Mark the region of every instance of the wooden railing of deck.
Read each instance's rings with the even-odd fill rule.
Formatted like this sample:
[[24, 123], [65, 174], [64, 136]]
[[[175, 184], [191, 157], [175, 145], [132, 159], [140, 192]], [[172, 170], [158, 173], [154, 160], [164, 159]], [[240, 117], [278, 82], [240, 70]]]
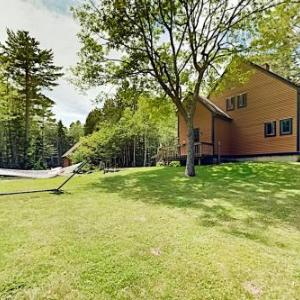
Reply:
[[[179, 159], [185, 156], [180, 154], [180, 148], [182, 147], [186, 147], [186, 144], [182, 145], [178, 145], [170, 147], [163, 147], [159, 148], [157, 156], [157, 161], [164, 160], [166, 161]], [[195, 158], [201, 158], [207, 156], [213, 156], [214, 154], [214, 148], [212, 143], [202, 142], [196, 142], [198, 143], [194, 143], [195, 151]]]
[[194, 143], [195, 151], [195, 156], [200, 157], [205, 156], [209, 156], [214, 155], [213, 144], [211, 143], [204, 142]]

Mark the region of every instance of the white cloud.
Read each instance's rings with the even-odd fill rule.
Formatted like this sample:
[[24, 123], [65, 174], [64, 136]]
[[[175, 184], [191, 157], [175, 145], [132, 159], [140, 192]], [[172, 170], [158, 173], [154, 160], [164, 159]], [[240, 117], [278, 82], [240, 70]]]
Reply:
[[[35, 5], [31, 2], [23, 0], [0, 0], [0, 41], [3, 42], [6, 38], [6, 27], [15, 30], [28, 30], [33, 37], [40, 41], [42, 48], [52, 48], [54, 52], [54, 57], [55, 63], [64, 67], [66, 73], [68, 68], [76, 63], [77, 59], [76, 54], [80, 47], [76, 34], [79, 30], [79, 26], [70, 15], [59, 14], [51, 11], [42, 6]], [[92, 107], [91, 99], [95, 97], [97, 91], [93, 91], [86, 95], [82, 95], [65, 79], [60, 79], [58, 87], [53, 88], [55, 90], [45, 93], [56, 102], [54, 111], [58, 119], [62, 119], [66, 125], [77, 119], [84, 121], [88, 113]]]

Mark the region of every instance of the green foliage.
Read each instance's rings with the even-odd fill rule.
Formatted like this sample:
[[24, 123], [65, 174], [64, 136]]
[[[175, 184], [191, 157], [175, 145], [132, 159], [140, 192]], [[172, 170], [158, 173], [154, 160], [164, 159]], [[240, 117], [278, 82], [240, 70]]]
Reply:
[[0, 121], [4, 128], [0, 128], [0, 133], [2, 137], [0, 144], [1, 153], [0, 162], [0, 166], [23, 168], [28, 168], [45, 165], [46, 161], [46, 152], [50, 149], [44, 139], [45, 127], [55, 123], [51, 109], [55, 102], [42, 94], [41, 90], [50, 89], [57, 85], [56, 80], [62, 76], [61, 67], [55, 66], [53, 62], [53, 54], [52, 50], [42, 50], [38, 41], [30, 36], [27, 31], [20, 31], [14, 32], [8, 29], [7, 32], [7, 40], [0, 44], [0, 61], [1, 65], [0, 74]]
[[[93, 128], [98, 128], [91, 135], [81, 139], [81, 147], [72, 155], [75, 162], [85, 160], [98, 165], [101, 160], [112, 165], [117, 164], [120, 166], [145, 165], [153, 162], [152, 158], [156, 153], [157, 149], [160, 144], [166, 145], [175, 143], [176, 137], [176, 116], [172, 105], [162, 97], [150, 97], [150, 95], [141, 92], [134, 86], [125, 83], [118, 91], [115, 98], [110, 98], [106, 99], [101, 110], [97, 109], [97, 115], [100, 116], [98, 122], [94, 122]], [[91, 122], [92, 112], [87, 120], [89, 128]]]
[[79, 120], [75, 122], [73, 122], [71, 123], [69, 128], [68, 131], [68, 136], [71, 144], [76, 144], [80, 139], [80, 138], [84, 136], [84, 127]]
[[91, 134], [92, 133], [97, 130], [97, 126], [98, 126], [102, 119], [102, 114], [101, 110], [96, 108], [90, 112], [86, 120], [84, 127], [84, 134], [87, 135]]
[[172, 161], [167, 165], [170, 167], [180, 167], [181, 166], [180, 161]]
[[254, 38], [251, 41], [251, 48], [252, 50], [248, 58], [259, 64], [263, 64], [267, 63], [271, 66], [272, 70], [296, 83], [300, 83], [300, 35], [299, 31], [300, 17], [300, 3], [293, 1], [286, 1], [286, 3], [277, 7], [273, 10], [266, 12], [265, 16], [257, 22], [251, 22], [250, 29]]
[[165, 166], [165, 163], [161, 161], [158, 161], [156, 164], [157, 167], [160, 167]]
[[82, 138], [80, 147], [75, 152], [72, 157], [76, 162], [82, 161], [84, 160], [96, 165], [100, 164], [100, 161], [109, 161], [117, 155], [119, 154], [119, 150], [118, 139], [121, 135], [120, 128], [116, 126], [106, 125], [108, 126], [103, 126], [100, 130], [87, 137]]
[[67, 137], [67, 130], [63, 124], [60, 120], [57, 124], [57, 129], [56, 127], [57, 133], [56, 132], [57, 140], [57, 146], [58, 158], [61, 165], [62, 162], [62, 155], [69, 149], [69, 145]]
[[40, 160], [37, 160], [34, 164], [32, 169], [35, 170], [43, 170], [47, 169], [47, 167], [45, 163], [42, 159], [38, 159]]
[[[105, 83], [114, 84], [130, 77], [143, 82], [145, 88], [150, 88], [154, 93], [161, 89], [168, 95], [178, 108], [182, 108], [180, 102], [189, 97], [190, 93], [207, 91], [211, 83], [219, 77], [219, 72], [235, 55], [248, 56], [255, 48], [258, 54], [267, 53], [271, 54], [277, 49], [281, 49], [281, 53], [287, 49], [286, 55], [291, 55], [290, 51], [295, 44], [295, 39], [289, 37], [298, 35], [298, 30], [292, 27], [299, 23], [299, 4], [292, 1], [280, 5], [275, 1], [253, 1], [246, 3], [242, 1], [231, 2], [223, 0], [219, 1], [193, 2], [185, 1], [99, 1], [87, 2], [73, 9], [74, 16], [80, 22], [81, 28], [80, 38], [82, 46], [79, 57], [80, 61], [73, 70], [78, 84], [91, 86], [99, 86]], [[276, 35], [278, 25], [280, 34]], [[284, 44], [285, 48], [280, 47]]]
[[54, 65], [53, 60], [53, 50], [48, 50], [40, 49], [40, 44], [36, 39], [31, 37], [27, 31], [20, 31], [14, 32], [8, 29], [7, 30], [7, 39], [6, 43], [0, 45], [1, 53], [1, 62], [5, 65], [4, 74], [18, 85], [26, 97], [26, 93], [31, 93], [30, 98], [33, 99], [35, 94], [42, 88], [51, 88], [57, 85], [56, 80], [64, 74], [60, 72], [62, 68]]

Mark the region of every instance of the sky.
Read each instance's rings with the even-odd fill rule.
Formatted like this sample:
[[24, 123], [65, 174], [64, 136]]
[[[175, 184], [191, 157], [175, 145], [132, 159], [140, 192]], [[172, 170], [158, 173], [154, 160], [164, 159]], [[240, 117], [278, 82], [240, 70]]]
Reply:
[[66, 74], [63, 78], [58, 81], [59, 85], [52, 90], [44, 93], [56, 102], [56, 104], [53, 110], [56, 116], [57, 120], [62, 120], [65, 125], [69, 125], [73, 121], [79, 120], [84, 122], [89, 112], [93, 107], [93, 101], [99, 91], [94, 90], [83, 93], [66, 80], [71, 76], [70, 71], [68, 71], [69, 67], [76, 64], [77, 59], [77, 53], [80, 48], [80, 44], [76, 35], [80, 30], [79, 26], [72, 16], [70, 10], [70, 6], [78, 4], [79, 0], [0, 0], [0, 43], [6, 41], [6, 28], [14, 30], [25, 30], [29, 31], [31, 36], [35, 37], [40, 43], [42, 48], [53, 49], [54, 55], [54, 62], [58, 65], [63, 66]]

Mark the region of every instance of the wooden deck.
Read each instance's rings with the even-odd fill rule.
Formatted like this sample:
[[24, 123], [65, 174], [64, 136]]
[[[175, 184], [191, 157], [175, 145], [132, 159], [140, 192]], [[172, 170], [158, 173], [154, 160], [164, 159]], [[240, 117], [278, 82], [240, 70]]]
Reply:
[[[213, 163], [218, 161], [218, 155], [214, 153], [214, 147], [212, 143], [200, 142], [194, 144], [195, 150], [195, 163], [201, 164], [202, 163]], [[157, 157], [159, 162], [160, 161], [164, 161], [167, 163], [174, 160], [179, 161], [183, 164], [185, 164], [187, 158], [187, 154], [181, 154], [180, 148], [184, 145], [176, 145], [178, 146], [160, 148]]]

